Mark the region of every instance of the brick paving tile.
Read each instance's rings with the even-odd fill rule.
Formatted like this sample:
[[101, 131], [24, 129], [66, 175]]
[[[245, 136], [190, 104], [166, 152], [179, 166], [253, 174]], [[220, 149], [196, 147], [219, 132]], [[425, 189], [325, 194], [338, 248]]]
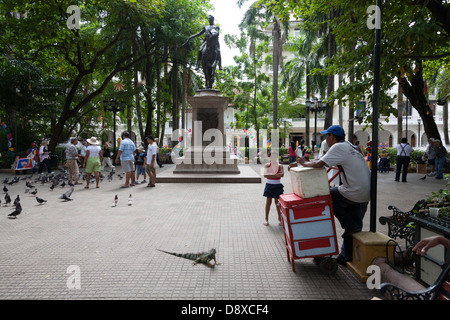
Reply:
[[[57, 198], [68, 188], [56, 187], [52, 192], [47, 184], [35, 183], [40, 197], [49, 201], [43, 205], [38, 205], [35, 198], [25, 192], [25, 181], [7, 187], [13, 200], [19, 193], [23, 210], [17, 219], [6, 218], [13, 208], [4, 205], [3, 196], [0, 211], [0, 300], [26, 299], [97, 299], [206, 300], [350, 300], [368, 300], [377, 295], [376, 291], [370, 290], [345, 267], [340, 266], [337, 273], [331, 276], [322, 274], [313, 259], [296, 260], [295, 274], [286, 258], [283, 228], [277, 225], [276, 211], [272, 206], [268, 228], [263, 225], [265, 199], [262, 195], [265, 181], [260, 183], [214, 184], [190, 183], [185, 184], [161, 183], [154, 188], [148, 188], [143, 184], [127, 189], [120, 189], [121, 182], [116, 175], [112, 182], [103, 181], [100, 188], [83, 189], [83, 185], [76, 186], [72, 195], [73, 201], [65, 202]], [[431, 192], [443, 187], [445, 182], [428, 179], [421, 182], [417, 174], [409, 174], [407, 184], [395, 184], [393, 174], [379, 174], [377, 216], [388, 214], [387, 206], [391, 204], [409, 210], [413, 203]], [[222, 263], [213, 270], [201, 265], [193, 266], [191, 261], [163, 253], [155, 249], [181, 253], [208, 250], [213, 247], [217, 249], [217, 260]], [[282, 179], [286, 193], [292, 193], [289, 174]], [[369, 210], [364, 221], [364, 230], [369, 230]], [[118, 207], [111, 207], [115, 193], [119, 198]], [[134, 199], [132, 207], [126, 204], [130, 192]], [[340, 246], [342, 230], [336, 223], [338, 239]], [[80, 287], [76, 288], [74, 278], [79, 275]], [[377, 224], [377, 231], [386, 232], [385, 227]], [[0, 174], [0, 181], [13, 174]], [[254, 164], [253, 169], [258, 173], [260, 168]], [[407, 193], [408, 199], [398, 196]]]

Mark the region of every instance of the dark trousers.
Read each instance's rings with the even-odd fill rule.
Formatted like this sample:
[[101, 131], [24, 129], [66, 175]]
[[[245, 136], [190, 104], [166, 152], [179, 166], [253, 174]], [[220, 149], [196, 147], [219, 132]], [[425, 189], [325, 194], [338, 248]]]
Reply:
[[50, 173], [51, 173], [50, 163], [50, 159], [44, 159], [44, 160], [40, 162], [38, 174], [42, 173], [42, 172], [44, 168], [44, 165], [47, 169], [49, 174]]
[[401, 173], [402, 175], [402, 181], [406, 183], [407, 171], [410, 161], [410, 157], [408, 156], [397, 156], [396, 165], [396, 172], [395, 181], [399, 181], [400, 175]]
[[332, 199], [333, 209], [334, 215], [338, 220], [344, 230], [343, 239], [340, 255], [342, 257], [347, 261], [352, 261], [352, 256], [353, 238], [352, 233], [361, 231], [363, 226], [363, 219], [367, 209], [368, 203], [356, 203], [347, 199], [340, 194], [337, 187], [332, 187], [330, 191]]
[[380, 173], [389, 172], [389, 161], [391, 161], [387, 158], [381, 158], [380, 161], [380, 167], [379, 169]]

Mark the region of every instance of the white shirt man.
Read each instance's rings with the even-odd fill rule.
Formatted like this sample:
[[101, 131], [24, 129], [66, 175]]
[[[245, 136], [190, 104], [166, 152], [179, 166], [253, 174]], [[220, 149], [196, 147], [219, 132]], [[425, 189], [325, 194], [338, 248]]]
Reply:
[[352, 259], [352, 234], [361, 231], [363, 224], [363, 218], [367, 208], [367, 204], [370, 199], [371, 174], [367, 164], [363, 156], [356, 147], [350, 143], [345, 141], [345, 133], [343, 127], [334, 125], [319, 133], [326, 134], [326, 139], [329, 149], [323, 157], [317, 160], [308, 161], [303, 158], [297, 158], [297, 162], [306, 167], [311, 167], [320, 168], [326, 166], [330, 167], [337, 166], [340, 170], [340, 179], [341, 183], [338, 187], [334, 187], [330, 189], [332, 199], [334, 216], [340, 221], [342, 227], [345, 231], [343, 235], [343, 246], [336, 262], [344, 264]]
[[154, 140], [152, 136], [148, 136], [146, 139], [148, 144], [146, 156], [144, 160], [145, 165], [147, 174], [149, 175], [149, 182], [147, 186], [150, 187], [155, 187], [156, 177], [156, 172], [155, 165], [156, 161], [157, 149], [156, 145], [154, 144]]

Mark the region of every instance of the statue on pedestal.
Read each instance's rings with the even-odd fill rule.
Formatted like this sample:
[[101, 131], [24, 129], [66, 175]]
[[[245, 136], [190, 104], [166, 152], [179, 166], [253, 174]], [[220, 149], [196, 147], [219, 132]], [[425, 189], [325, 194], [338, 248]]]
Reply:
[[206, 84], [206, 89], [211, 89], [214, 82], [215, 72], [217, 64], [220, 70], [222, 70], [221, 59], [220, 47], [219, 40], [219, 34], [220, 28], [214, 24], [214, 18], [212, 15], [208, 15], [209, 25], [203, 27], [200, 32], [189, 37], [188, 40], [181, 46], [190, 51], [191, 50], [189, 42], [191, 39], [199, 36], [205, 34], [204, 42], [200, 47], [198, 52], [197, 63], [197, 70], [200, 66], [201, 61]]

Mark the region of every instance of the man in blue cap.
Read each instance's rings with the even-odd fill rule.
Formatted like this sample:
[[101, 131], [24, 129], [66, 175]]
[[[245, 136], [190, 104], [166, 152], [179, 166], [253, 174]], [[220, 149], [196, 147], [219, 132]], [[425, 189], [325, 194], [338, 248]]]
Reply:
[[[326, 135], [326, 139], [329, 149], [325, 155], [321, 158], [308, 161], [300, 157], [297, 158], [297, 162], [306, 167], [312, 167], [316, 168], [327, 167], [338, 167], [340, 170], [339, 178], [340, 182], [340, 186], [330, 188], [333, 205], [333, 211], [335, 216], [339, 221], [344, 230], [343, 239], [343, 243], [340, 254], [337, 258], [338, 263], [345, 265], [347, 261], [352, 261], [352, 234], [362, 230], [363, 222], [363, 218], [370, 200], [370, 170], [363, 156], [356, 146], [345, 140], [345, 130], [340, 126], [334, 125], [319, 133]], [[296, 166], [298, 164], [292, 164], [288, 167]]]

